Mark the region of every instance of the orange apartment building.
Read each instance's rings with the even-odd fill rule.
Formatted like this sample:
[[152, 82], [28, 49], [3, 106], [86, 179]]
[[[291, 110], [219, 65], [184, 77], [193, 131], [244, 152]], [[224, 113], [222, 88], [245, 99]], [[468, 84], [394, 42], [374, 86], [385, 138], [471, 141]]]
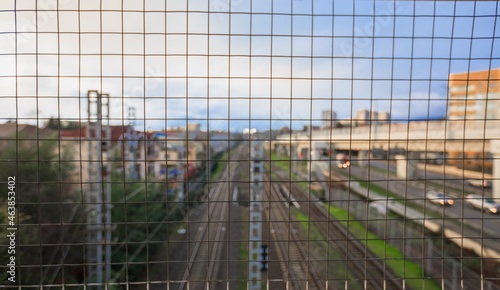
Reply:
[[481, 121], [487, 119], [491, 120], [498, 118], [498, 105], [500, 94], [500, 68], [496, 68], [498, 69], [469, 72], [464, 73], [450, 74], [448, 88], [449, 86], [448, 120], [477, 120]]
[[[455, 124], [459, 129], [470, 125], [488, 126], [488, 122], [500, 119], [500, 68], [495, 69], [476, 71], [462, 73], [450, 74], [448, 86], [448, 102], [447, 117], [450, 127], [452, 131]], [[484, 152], [479, 147], [477, 152], [448, 152], [448, 159], [451, 164], [461, 167], [478, 170], [491, 171], [491, 156]]]

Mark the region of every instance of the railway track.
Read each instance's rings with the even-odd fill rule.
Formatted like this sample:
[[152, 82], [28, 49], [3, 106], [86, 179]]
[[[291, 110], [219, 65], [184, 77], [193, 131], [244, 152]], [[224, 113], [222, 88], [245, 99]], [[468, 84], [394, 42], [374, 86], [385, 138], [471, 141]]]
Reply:
[[287, 211], [279, 194], [273, 186], [269, 184], [266, 191], [267, 196], [267, 200], [271, 201], [271, 207], [268, 212], [272, 236], [277, 250], [277, 254], [280, 260], [281, 266], [284, 270], [284, 274], [288, 289], [302, 290], [303, 289], [319, 289], [324, 290], [325, 288], [321, 280], [316, 266], [309, 260], [309, 256], [307, 251], [303, 244], [303, 242], [292, 225], [296, 220], [292, 218]]
[[208, 214], [203, 222], [199, 224], [197, 233], [193, 242], [193, 246], [191, 251], [181, 278], [181, 283], [177, 290], [192, 289], [202, 289], [206, 288], [206, 283], [209, 283], [215, 279], [216, 270], [218, 258], [220, 251], [220, 244], [223, 238], [223, 228], [226, 226], [227, 220], [228, 205], [225, 199], [228, 185], [225, 183], [218, 183], [216, 188], [209, 195], [213, 196], [208, 205]]
[[321, 205], [319, 200], [311, 200], [311, 196], [295, 182], [290, 182], [288, 176], [278, 167], [271, 168], [279, 180], [273, 180], [273, 183], [282, 184], [290, 188], [290, 193], [293, 193], [302, 213], [307, 215], [312, 222], [332, 246], [340, 250], [344, 260], [347, 264], [351, 275], [362, 281], [362, 285], [364, 289], [402, 289], [404, 288], [402, 279], [395, 277], [385, 265], [384, 260], [374, 255], [360, 240], [356, 239], [338, 222], [333, 219], [328, 211]]
[[[219, 181], [213, 189], [208, 193], [206, 202], [207, 206], [204, 218], [199, 224], [194, 240], [189, 242], [192, 246], [180, 278], [179, 282], [178, 290], [209, 289], [215, 289], [215, 283], [216, 283], [222, 249], [222, 245], [226, 240], [226, 228], [228, 227], [229, 203], [230, 184], [228, 180], [222, 180], [227, 176], [233, 176], [238, 165], [230, 161], [220, 176]], [[241, 150], [238, 150], [236, 154], [241, 154]]]

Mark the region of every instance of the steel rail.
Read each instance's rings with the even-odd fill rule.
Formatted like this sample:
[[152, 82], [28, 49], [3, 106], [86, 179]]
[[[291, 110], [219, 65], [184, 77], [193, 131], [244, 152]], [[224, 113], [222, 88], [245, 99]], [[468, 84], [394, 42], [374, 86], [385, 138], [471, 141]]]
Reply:
[[[220, 248], [223, 230], [222, 229], [227, 221], [226, 220], [228, 207], [229, 205], [225, 202], [220, 202], [216, 201], [216, 203], [219, 203], [222, 207], [218, 221], [218, 224], [214, 240], [210, 257], [209, 266], [207, 270], [207, 274], [206, 279], [207, 283], [213, 280], [212, 278], [214, 274], [214, 270], [216, 267], [216, 263]], [[213, 208], [217, 208], [215, 204]], [[226, 185], [227, 188], [227, 184]]]
[[[332, 217], [328, 211], [322, 206], [318, 204], [319, 200], [309, 200], [310, 194], [294, 182], [290, 182], [283, 172], [281, 168], [273, 165], [273, 171], [285, 185], [290, 184], [293, 186], [293, 192], [301, 194], [301, 198], [297, 198], [297, 202], [301, 205], [301, 211], [306, 214], [309, 214], [317, 228], [320, 230], [330, 243], [338, 247], [346, 257], [346, 262], [350, 265], [349, 269], [357, 274], [358, 278], [364, 279], [364, 287], [371, 289], [404, 289], [401, 280], [393, 275], [385, 266], [376, 255], [371, 252], [365, 245], [355, 238], [337, 221], [332, 221]], [[361, 261], [358, 255], [365, 257]], [[379, 279], [379, 277], [384, 277], [384, 279]]]
[[[187, 280], [190, 278], [192, 270], [196, 261], [200, 261], [199, 257], [203, 255], [209, 256], [204, 260], [209, 260], [208, 257], [212, 256], [210, 260], [214, 260], [216, 256], [212, 255], [208, 252], [200, 251], [201, 245], [205, 242], [205, 237], [210, 234], [208, 231], [208, 225], [211, 223], [210, 218], [214, 216], [217, 212], [218, 205], [222, 204], [221, 199], [224, 188], [228, 185], [225, 183], [218, 183], [216, 188], [213, 189], [209, 194], [209, 196], [214, 196], [215, 202], [212, 204], [208, 203], [208, 214], [204, 219], [202, 223], [202, 229], [198, 231], [195, 239], [195, 243], [181, 280], [182, 281], [178, 288], [180, 290], [184, 290], [188, 285]], [[209, 261], [209, 265], [206, 273], [205, 278], [210, 278], [212, 274], [209, 272], [209, 268], [213, 273], [213, 263]], [[219, 221], [222, 222], [225, 218], [225, 211], [219, 211]], [[218, 240], [214, 240], [214, 249], [217, 246]], [[222, 175], [220, 176], [224, 176], [227, 171], [227, 166]], [[220, 228], [219, 224], [218, 231]]]
[[[296, 248], [302, 258], [304, 262], [300, 264], [304, 274], [308, 272], [312, 278], [312, 282], [313, 281], [317, 289], [324, 290], [325, 286], [323, 285], [319, 276], [318, 271], [314, 265], [309, 261], [309, 256], [307, 252], [302, 244], [302, 241], [295, 230], [291, 227], [290, 222], [292, 221], [296, 221], [292, 216], [288, 215], [286, 211], [283, 207], [284, 205], [280, 199], [279, 201], [281, 195], [278, 193], [274, 187], [269, 185], [268, 188], [269, 199], [268, 200], [272, 201], [272, 205], [271, 216], [274, 216], [274, 220], [280, 220], [276, 215], [276, 210], [278, 211], [282, 221], [285, 221], [293, 240]], [[286, 246], [282, 241], [288, 238], [287, 236], [283, 239], [279, 239], [281, 248], [281, 251], [286, 253], [287, 249]], [[297, 283], [298, 279], [292, 279], [292, 282], [296, 282], [295, 287], [296, 289], [300, 289], [300, 284]], [[277, 225], [271, 221], [271, 226], [276, 227]], [[277, 230], [273, 231], [281, 234], [281, 231]], [[269, 180], [266, 175], [265, 177], [266, 181], [270, 181]]]
[[[192, 251], [183, 274], [178, 290], [193, 289], [193, 287], [188, 286], [187, 280], [192, 276], [192, 271], [195, 266], [195, 261], [207, 261], [208, 265], [202, 269], [204, 273], [193, 273], [199, 277], [204, 277], [204, 280], [207, 285], [206, 287], [210, 288], [209, 284], [213, 279], [213, 275], [215, 275], [217, 266], [217, 258], [220, 252], [220, 247], [223, 234], [222, 229], [227, 222], [228, 210], [229, 205], [223, 194], [229, 192], [229, 181], [223, 181], [224, 176], [233, 176], [237, 166], [233, 163], [228, 163], [225, 167], [218, 179], [217, 187], [213, 188], [208, 194], [208, 198], [213, 197], [213, 202], [207, 201], [208, 205], [208, 213], [202, 221], [202, 229], [198, 231], [195, 240], [195, 245]], [[209, 224], [218, 223], [215, 233], [215, 237], [210, 239], [211, 231], [208, 230]], [[202, 243], [210, 243], [211, 241], [213, 244], [210, 251], [209, 246], [203, 248]], [[242, 149], [241, 145], [234, 155], [241, 155]], [[215, 221], [212, 219], [218, 212], [218, 217]], [[200, 279], [192, 282], [202, 282]], [[204, 259], [199, 257], [207, 255]], [[202, 247], [204, 250], [200, 250]]]

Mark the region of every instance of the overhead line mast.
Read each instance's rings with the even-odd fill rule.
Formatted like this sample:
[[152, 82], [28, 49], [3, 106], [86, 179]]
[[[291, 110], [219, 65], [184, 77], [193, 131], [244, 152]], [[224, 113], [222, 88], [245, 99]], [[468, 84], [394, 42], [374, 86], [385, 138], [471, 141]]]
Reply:
[[266, 270], [262, 266], [264, 261], [262, 259], [261, 255], [263, 250], [262, 245], [262, 196], [263, 186], [262, 182], [263, 164], [263, 145], [261, 140], [253, 140], [253, 137], [258, 137], [253, 133], [257, 133], [255, 129], [248, 130], [249, 136], [251, 158], [250, 165], [250, 182], [251, 186], [250, 191], [250, 218], [249, 235], [250, 239], [249, 248], [249, 275], [248, 277], [249, 285], [248, 289], [253, 290], [261, 289], [261, 270]]
[[86, 268], [87, 266], [86, 283], [94, 283], [98, 284], [90, 289], [102, 289], [103, 281], [110, 281], [111, 267], [111, 163], [111, 131], [109, 113], [109, 95], [100, 93], [94, 90], [89, 90], [87, 94], [88, 106], [88, 120], [86, 128], [86, 136], [88, 145], [87, 160], [88, 164], [87, 169], [87, 184], [88, 188], [85, 196], [87, 219]]

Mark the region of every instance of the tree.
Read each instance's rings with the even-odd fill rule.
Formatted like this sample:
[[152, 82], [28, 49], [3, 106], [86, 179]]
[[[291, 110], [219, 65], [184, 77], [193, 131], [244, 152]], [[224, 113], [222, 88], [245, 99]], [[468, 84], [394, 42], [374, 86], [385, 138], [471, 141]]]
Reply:
[[[20, 285], [73, 282], [78, 280], [78, 269], [67, 267], [63, 264], [82, 264], [82, 251], [81, 240], [84, 235], [80, 218], [83, 216], [79, 197], [71, 193], [71, 185], [68, 180], [72, 170], [70, 158], [71, 153], [69, 149], [58, 146], [57, 136], [44, 136], [44, 139], [19, 134], [7, 142], [0, 152], [0, 180], [6, 189], [9, 176], [15, 176], [16, 223], [19, 234], [16, 241], [16, 260], [18, 265], [24, 265], [17, 268]], [[0, 214], [1, 224], [7, 224], [6, 215]], [[0, 201], [5, 202], [7, 195], [1, 195]], [[7, 249], [0, 249], [3, 254]], [[73, 242], [77, 246], [70, 246]]]

